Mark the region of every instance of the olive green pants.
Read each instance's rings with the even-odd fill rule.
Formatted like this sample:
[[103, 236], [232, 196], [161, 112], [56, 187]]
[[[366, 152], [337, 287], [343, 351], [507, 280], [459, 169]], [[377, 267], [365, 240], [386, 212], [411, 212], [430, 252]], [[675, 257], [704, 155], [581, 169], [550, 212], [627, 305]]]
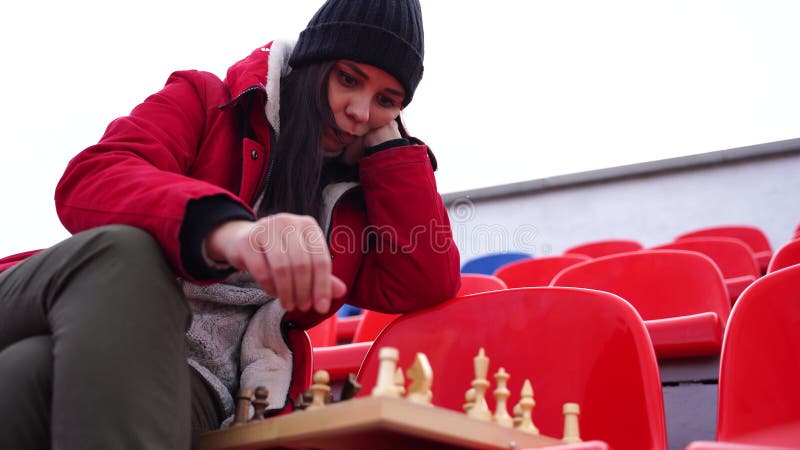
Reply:
[[93, 229], [73, 236], [0, 274], [0, 449], [189, 449], [195, 443], [198, 432], [216, 428], [219, 420], [214, 400], [203, 380], [187, 365], [184, 336], [191, 314], [157, 242], [146, 233], [133, 227], [115, 225]]

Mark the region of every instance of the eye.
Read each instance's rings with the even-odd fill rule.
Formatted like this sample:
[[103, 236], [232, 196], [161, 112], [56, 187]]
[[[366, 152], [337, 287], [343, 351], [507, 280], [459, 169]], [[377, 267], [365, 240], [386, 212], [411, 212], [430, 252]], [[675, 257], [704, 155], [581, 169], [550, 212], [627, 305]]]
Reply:
[[377, 100], [379, 105], [385, 108], [393, 108], [397, 106], [397, 102], [391, 97], [381, 94], [379, 94]]
[[341, 84], [345, 86], [350, 87], [354, 86], [357, 82], [356, 78], [350, 74], [345, 71], [341, 70], [339, 72], [339, 79]]

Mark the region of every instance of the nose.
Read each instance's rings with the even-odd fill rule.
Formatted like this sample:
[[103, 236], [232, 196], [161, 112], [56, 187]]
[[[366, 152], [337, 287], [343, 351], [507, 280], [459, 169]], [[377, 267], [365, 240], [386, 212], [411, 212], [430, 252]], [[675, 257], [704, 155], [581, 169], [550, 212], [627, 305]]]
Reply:
[[353, 96], [345, 109], [346, 114], [354, 121], [358, 123], [364, 123], [369, 120], [370, 110], [370, 100], [365, 96]]

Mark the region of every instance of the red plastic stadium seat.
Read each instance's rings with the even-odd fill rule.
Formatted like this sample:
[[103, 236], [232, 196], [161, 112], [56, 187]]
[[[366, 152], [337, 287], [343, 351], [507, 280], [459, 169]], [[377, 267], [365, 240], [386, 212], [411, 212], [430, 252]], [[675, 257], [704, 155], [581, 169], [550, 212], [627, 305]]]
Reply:
[[800, 320], [800, 266], [796, 265], [767, 274], [747, 288], [733, 308], [725, 335], [720, 368], [717, 437], [718, 441], [800, 448], [800, 410], [797, 403], [800, 398]]
[[307, 330], [309, 337], [314, 348], [332, 346], [337, 345], [337, 316], [334, 314], [313, 327]]
[[332, 385], [343, 382], [349, 373], [356, 374], [363, 361], [364, 357], [372, 344], [372, 341], [368, 341], [313, 349], [313, 370], [315, 371], [323, 369], [328, 371]]
[[505, 282], [499, 278], [493, 275], [462, 273], [461, 276], [461, 286], [456, 296], [462, 296], [477, 293], [503, 289], [508, 288]]
[[363, 317], [363, 312], [359, 314], [351, 316], [337, 317], [336, 334], [336, 343], [348, 343], [352, 342], [355, 331]]
[[579, 254], [568, 254], [566, 255], [559, 255], [522, 260], [510, 263], [500, 267], [495, 273], [496, 276], [504, 281], [509, 288], [522, 287], [548, 286], [553, 277], [563, 269], [571, 265], [590, 259], [588, 256]]
[[[352, 343], [328, 348], [314, 348], [314, 370], [327, 369], [333, 382], [344, 380], [348, 373], [356, 373], [361, 364], [370, 344], [387, 325], [402, 315], [398, 314], [388, 314], [365, 309], [354, 333]], [[461, 274], [462, 284], [457, 295], [461, 296], [507, 288], [505, 283], [497, 277], [479, 274]]]
[[[534, 422], [544, 435], [561, 437], [563, 430], [562, 404], [566, 402], [578, 402], [581, 409], [580, 433], [584, 440], [601, 440], [616, 450], [667, 449], [662, 392], [657, 364], [647, 332], [640, 317], [628, 303], [613, 294], [592, 290], [572, 288], [534, 287], [489, 292], [451, 300], [431, 309], [406, 315], [395, 320], [378, 337], [366, 357], [358, 376], [363, 387], [359, 395], [368, 395], [374, 386], [379, 364], [378, 350], [385, 346], [398, 348], [400, 357], [398, 367], [408, 368], [417, 351], [426, 353], [433, 371], [432, 400], [435, 405], [461, 412], [465, 394], [474, 378], [473, 358], [482, 347], [490, 359], [489, 378], [493, 389], [495, 383], [492, 376], [501, 366], [509, 373], [510, 405], [517, 403], [524, 379], [530, 379], [535, 392]], [[490, 409], [494, 409], [495, 401], [490, 393], [487, 398]]]
[[614, 293], [630, 302], [643, 318], [650, 333], [657, 357], [665, 358], [718, 355], [721, 347], [722, 332], [730, 311], [730, 301], [720, 271], [711, 259], [701, 253], [679, 250], [643, 250], [594, 259], [573, 265], [565, 269], [556, 276], [551, 284], [555, 286], [570, 286], [590, 288]]
[[[295, 399], [308, 389], [311, 383], [313, 371], [312, 360], [313, 359], [311, 343], [307, 333], [303, 330], [298, 328], [291, 328], [286, 334], [286, 338], [293, 353], [293, 358], [292, 377], [287, 398]], [[289, 401], [283, 411], [283, 413], [288, 413], [292, 411], [295, 406]]]
[[643, 245], [637, 241], [625, 239], [608, 239], [589, 242], [574, 246], [567, 249], [562, 253], [567, 254], [581, 254], [593, 258], [643, 249]]
[[461, 268], [461, 273], [492, 274], [496, 269], [502, 265], [513, 261], [532, 257], [532, 255], [524, 252], [500, 252], [498, 253], [491, 253], [482, 255], [466, 261]]
[[728, 226], [721, 226], [698, 229], [679, 235], [675, 240], [680, 240], [685, 238], [704, 237], [729, 237], [739, 239], [751, 248], [762, 273], [766, 273], [767, 267], [772, 254], [772, 250], [769, 242], [763, 231], [756, 227], [743, 225], [732, 225]]
[[[547, 450], [613, 450], [607, 443], [600, 441], [590, 441], [573, 444], [567, 444], [552, 446], [547, 447]], [[523, 450], [534, 450], [532, 449], [520, 449]]]
[[796, 264], [800, 264], [800, 239], [796, 239], [785, 244], [777, 250], [770, 261], [767, 272], [770, 273]]
[[396, 318], [400, 316], [400, 314], [388, 314], [369, 310], [365, 310], [362, 314], [362, 319], [356, 328], [353, 338], [353, 342], [364, 342], [373, 341], [383, 328], [390, 323]]
[[[374, 340], [383, 328], [396, 318], [400, 316], [399, 314], [388, 314], [365, 310], [362, 318], [355, 331], [353, 338], [353, 342], [364, 342]], [[492, 275], [476, 274], [461, 274], [461, 287], [456, 296], [461, 296], [502, 289], [507, 287], [504, 281]]]
[[689, 444], [686, 448], [686, 450], [798, 450], [794, 447], [780, 447], [761, 445], [754, 445], [733, 443], [704, 441], [697, 441]]
[[7, 269], [21, 262], [25, 259], [41, 251], [40, 249], [36, 249], [38, 250], [27, 251], [7, 256], [0, 258], [0, 273]]
[[671, 249], [695, 251], [705, 254], [716, 263], [722, 274], [732, 303], [736, 300], [744, 289], [761, 275], [760, 269], [750, 248], [739, 239], [722, 237], [699, 237], [695, 238], [686, 238], [670, 243], [652, 247], [652, 249]]

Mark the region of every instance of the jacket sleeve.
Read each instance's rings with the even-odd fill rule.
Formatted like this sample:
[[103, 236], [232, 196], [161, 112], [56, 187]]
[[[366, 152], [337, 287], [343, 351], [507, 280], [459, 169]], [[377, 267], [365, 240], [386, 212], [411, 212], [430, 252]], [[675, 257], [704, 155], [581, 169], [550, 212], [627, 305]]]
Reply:
[[[195, 71], [173, 73], [161, 91], [149, 97], [127, 116], [117, 119], [110, 124], [99, 143], [84, 150], [71, 160], [56, 189], [55, 199], [58, 214], [65, 227], [73, 233], [108, 224], [125, 224], [135, 226], [149, 232], [160, 244], [177, 274], [193, 281], [202, 281], [225, 273], [190, 273], [186, 268], [188, 255], [182, 255], [180, 238], [187, 209], [192, 203], [209, 204], [208, 197], [215, 197], [213, 203], [226, 204], [226, 212], [215, 215], [216, 220], [222, 220], [232, 213], [236, 218], [252, 217], [252, 211], [233, 194], [222, 187], [188, 176], [201, 148], [209, 108], [207, 98], [213, 85], [213, 75]], [[195, 233], [184, 230], [183, 235]], [[193, 229], [202, 228], [193, 223]]]
[[459, 253], [453, 239], [449, 218], [437, 189], [430, 159], [425, 145], [410, 145], [379, 152], [363, 158], [360, 164], [360, 176], [363, 187], [368, 226], [364, 238], [367, 248], [355, 282], [347, 299], [348, 303], [364, 308], [390, 313], [404, 313], [432, 306], [455, 296], [460, 286], [460, 274]]

